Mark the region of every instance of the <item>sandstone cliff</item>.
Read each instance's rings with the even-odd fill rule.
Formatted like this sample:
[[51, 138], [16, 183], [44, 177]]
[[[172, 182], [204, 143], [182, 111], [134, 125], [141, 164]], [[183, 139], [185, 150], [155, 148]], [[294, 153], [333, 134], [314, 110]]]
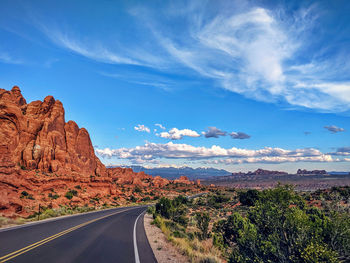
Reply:
[[[87, 130], [79, 127], [74, 121], [65, 122], [65, 113], [62, 103], [51, 96], [47, 96], [43, 101], [34, 101], [28, 104], [23, 97], [19, 88], [15, 85], [10, 92], [0, 88], [0, 215], [11, 217], [32, 215], [37, 210], [39, 203], [42, 207], [57, 208], [61, 206], [75, 207], [84, 206], [120, 205], [130, 202], [138, 202], [158, 198], [164, 195], [178, 194], [179, 189], [169, 186], [172, 182], [158, 176], [154, 178], [142, 172], [136, 173], [130, 168], [106, 168], [96, 156]], [[181, 178], [176, 182], [185, 185], [191, 185], [191, 189], [196, 190], [193, 183], [186, 178]]]
[[7, 173], [11, 173], [20, 167], [27, 169], [36, 169], [46, 172], [53, 172], [60, 175], [75, 172], [83, 176], [98, 175], [106, 175], [106, 168], [95, 155], [94, 150], [88, 132], [83, 128], [79, 128], [77, 124], [73, 121], [65, 122], [65, 114], [62, 103], [51, 96], [47, 96], [43, 101], [35, 101], [27, 104], [21, 93], [20, 89], [16, 86], [10, 91], [0, 89], [0, 151], [1, 155], [0, 164], [0, 172]]

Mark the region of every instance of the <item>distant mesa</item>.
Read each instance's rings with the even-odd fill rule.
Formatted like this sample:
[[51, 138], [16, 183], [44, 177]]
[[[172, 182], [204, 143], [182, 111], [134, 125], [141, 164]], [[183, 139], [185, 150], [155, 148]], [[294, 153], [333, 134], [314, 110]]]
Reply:
[[241, 172], [236, 173], [232, 173], [232, 176], [251, 176], [268, 175], [285, 175], [289, 174], [287, 172], [279, 171], [273, 171], [261, 169], [257, 169], [257, 170], [252, 172], [250, 171], [245, 173]]
[[[250, 171], [245, 173], [243, 172], [232, 173], [232, 176], [236, 177], [245, 176], [280, 176], [289, 175], [289, 173], [282, 171], [274, 171], [261, 169], [257, 169], [257, 170], [252, 172]], [[296, 174], [299, 175], [326, 175], [328, 174], [326, 170], [314, 170], [298, 169]]]
[[297, 172], [298, 175], [324, 175], [328, 174], [326, 170], [311, 170], [309, 171], [304, 169], [302, 170], [303, 169], [298, 169]]

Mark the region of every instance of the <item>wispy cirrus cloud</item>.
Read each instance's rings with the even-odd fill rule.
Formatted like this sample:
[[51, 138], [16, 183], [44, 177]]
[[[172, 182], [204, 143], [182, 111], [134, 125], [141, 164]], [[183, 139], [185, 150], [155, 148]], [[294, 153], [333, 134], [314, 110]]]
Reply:
[[[318, 23], [319, 16], [316, 5], [289, 12], [280, 8], [270, 9], [246, 3], [242, 4], [232, 1], [231, 5], [224, 5], [228, 10], [216, 10], [209, 12], [202, 3], [193, 4], [191, 8], [183, 8], [183, 12], [177, 16], [170, 12], [173, 19], [185, 19], [188, 23], [181, 33], [181, 38], [163, 22], [152, 19], [150, 15], [145, 17], [158, 43], [164, 48], [175, 61], [191, 69], [206, 78], [212, 79], [226, 89], [260, 101], [275, 102], [283, 101], [292, 106], [303, 107], [325, 111], [345, 111], [350, 108], [349, 103], [350, 81], [343, 78], [344, 73], [350, 69], [350, 63], [346, 62], [348, 54], [330, 56], [323, 50], [309, 48], [319, 43], [313, 42], [312, 31]], [[334, 69], [334, 64], [339, 65], [340, 71]]]
[[[136, 34], [130, 34], [131, 38], [113, 38], [101, 37], [96, 39], [77, 32], [68, 26], [54, 26], [43, 21], [36, 21], [37, 27], [55, 44], [74, 53], [100, 62], [112, 64], [124, 64], [154, 68], [162, 72], [179, 72], [183, 75], [193, 76], [194, 74], [205, 80], [209, 79], [222, 88], [256, 100], [281, 104], [291, 107], [302, 107], [329, 112], [342, 112], [350, 109], [350, 79], [347, 74], [350, 69], [349, 54], [345, 48], [331, 52], [329, 39], [320, 39], [320, 34], [315, 35], [317, 27], [323, 22], [317, 4], [308, 6], [304, 5], [292, 10], [250, 2], [230, 1], [214, 6], [209, 2], [195, 1], [183, 3], [179, 2], [170, 4], [165, 2], [155, 8], [143, 5], [125, 10], [130, 23], [135, 25]], [[123, 28], [116, 26], [102, 36], [122, 35]], [[162, 83], [155, 81], [161, 87]]]
[[8, 64], [24, 64], [24, 61], [23, 60], [14, 58], [7, 53], [0, 53], [0, 62], [2, 62]]

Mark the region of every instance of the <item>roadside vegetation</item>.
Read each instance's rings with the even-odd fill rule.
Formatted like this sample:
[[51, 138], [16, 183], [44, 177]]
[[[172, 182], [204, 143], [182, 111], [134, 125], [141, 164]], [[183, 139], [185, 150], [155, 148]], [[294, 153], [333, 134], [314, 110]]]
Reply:
[[154, 219], [153, 224], [158, 226], [172, 243], [193, 262], [230, 262], [249, 263], [280, 262], [321, 263], [350, 262], [350, 216], [349, 209], [350, 187], [340, 187], [308, 193], [304, 192], [297, 192], [290, 186], [279, 186], [275, 188], [261, 191], [255, 190], [212, 189], [207, 195], [191, 200], [181, 196], [174, 199], [161, 198], [154, 207], [149, 207], [148, 212], [152, 214]]

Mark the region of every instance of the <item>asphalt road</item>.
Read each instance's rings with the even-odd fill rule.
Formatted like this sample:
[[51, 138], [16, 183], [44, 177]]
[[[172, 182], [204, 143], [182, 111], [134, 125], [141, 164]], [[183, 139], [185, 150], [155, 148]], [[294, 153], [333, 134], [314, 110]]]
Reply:
[[24, 262], [28, 263], [55, 262], [65, 263], [74, 262], [82, 262], [86, 263], [91, 262], [122, 262], [151, 263], [156, 262], [155, 258], [146, 236], [143, 224], [143, 215], [147, 207], [143, 206], [128, 208], [118, 208], [96, 212], [58, 218], [53, 220], [43, 221], [36, 224], [30, 224], [12, 228], [0, 230], [0, 262]]

